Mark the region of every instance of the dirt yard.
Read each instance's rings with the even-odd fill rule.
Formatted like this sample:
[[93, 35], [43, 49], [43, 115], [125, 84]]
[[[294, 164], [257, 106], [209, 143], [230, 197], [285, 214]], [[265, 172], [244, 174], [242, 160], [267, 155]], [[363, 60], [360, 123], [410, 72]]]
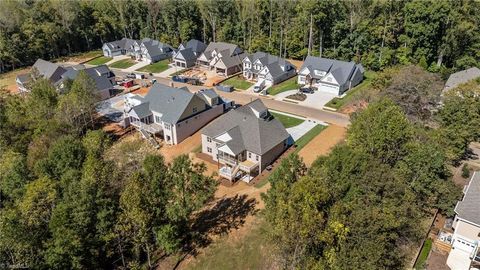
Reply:
[[304, 148], [299, 151], [299, 156], [303, 158], [303, 160], [307, 166], [311, 166], [311, 165], [315, 160], [318, 156], [327, 154], [331, 149], [334, 146], [338, 143], [344, 140], [346, 133], [346, 128], [334, 125], [330, 125], [317, 136], [307, 144]]
[[183, 154], [188, 154], [192, 152], [198, 147], [201, 145], [201, 136], [200, 131], [197, 131], [197, 132], [183, 141], [179, 144], [175, 145], [171, 145], [163, 144], [162, 145], [160, 149], [160, 153], [164, 156], [166, 162], [171, 162], [174, 158]]

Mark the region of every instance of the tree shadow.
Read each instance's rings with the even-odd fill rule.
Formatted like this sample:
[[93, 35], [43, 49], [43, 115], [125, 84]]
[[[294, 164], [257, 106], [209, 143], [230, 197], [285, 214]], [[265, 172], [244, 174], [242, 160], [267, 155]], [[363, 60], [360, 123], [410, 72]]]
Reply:
[[203, 211], [197, 214], [191, 227], [192, 235], [186, 249], [188, 253], [195, 256], [197, 253], [197, 249], [209, 245], [212, 241], [212, 236], [220, 235], [224, 235], [233, 229], [237, 229], [243, 225], [247, 216], [250, 215], [255, 215], [258, 211], [255, 207], [257, 202], [254, 198], [250, 198], [246, 195], [235, 195], [237, 196], [223, 198], [217, 201], [214, 206]]

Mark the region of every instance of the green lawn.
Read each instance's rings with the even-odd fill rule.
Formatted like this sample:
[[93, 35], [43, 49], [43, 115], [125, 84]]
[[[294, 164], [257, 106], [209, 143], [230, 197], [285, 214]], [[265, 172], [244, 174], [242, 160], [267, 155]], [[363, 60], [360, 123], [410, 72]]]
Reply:
[[239, 76], [236, 76], [222, 82], [223, 85], [227, 85], [232, 86], [236, 89], [245, 90], [249, 88], [249, 87], [253, 85], [253, 83], [249, 82], [244, 79], [239, 75]]
[[296, 117], [288, 116], [286, 115], [273, 112], [270, 112], [273, 116], [283, 124], [285, 128], [289, 128], [295, 126], [296, 126], [304, 122], [305, 120]]
[[[323, 131], [326, 127], [326, 126], [321, 125], [317, 125], [314, 127], [304, 135], [295, 142], [295, 146], [296, 144], [297, 146], [295, 150], [294, 153], [298, 154], [299, 151], [309, 142]], [[257, 189], [262, 187], [269, 182], [268, 177], [262, 180], [254, 185]]]
[[136, 71], [139, 71], [153, 73], [158, 73], [164, 71], [168, 69], [169, 60], [167, 59], [160, 61], [141, 68]]
[[346, 96], [342, 98], [335, 98], [328, 102], [325, 106], [328, 107], [333, 108], [338, 110], [339, 109], [350, 102], [351, 101], [358, 95], [367, 90], [368, 90], [371, 85], [372, 80], [377, 74], [376, 72], [368, 71], [366, 71], [364, 75], [365, 75], [365, 78], [363, 82], [352, 89], [346, 92]]
[[86, 63], [86, 64], [93, 65], [101, 65], [106, 63], [113, 59], [114, 58], [109, 57], [101, 56], [97, 58], [95, 58], [87, 62]]
[[416, 262], [415, 261], [414, 269], [420, 270], [421, 269], [425, 269], [425, 265], [430, 251], [432, 247], [432, 241], [431, 239], [427, 239], [424, 244], [424, 245]]
[[124, 59], [114, 62], [112, 64], [108, 65], [113, 68], [124, 69], [133, 66], [136, 62], [134, 60], [127, 58], [129, 59]]
[[297, 76], [295, 76], [279, 84], [275, 85], [268, 89], [268, 94], [271, 95], [276, 95], [282, 92], [298, 89], [299, 87], [297, 83]]
[[237, 269], [272, 269], [273, 263], [272, 244], [269, 242], [265, 233], [268, 225], [261, 218], [257, 217], [255, 222], [245, 235], [240, 238], [233, 239], [226, 237], [222, 237], [214, 242], [199, 255], [196, 260], [185, 268], [191, 270], [209, 269], [210, 270]]

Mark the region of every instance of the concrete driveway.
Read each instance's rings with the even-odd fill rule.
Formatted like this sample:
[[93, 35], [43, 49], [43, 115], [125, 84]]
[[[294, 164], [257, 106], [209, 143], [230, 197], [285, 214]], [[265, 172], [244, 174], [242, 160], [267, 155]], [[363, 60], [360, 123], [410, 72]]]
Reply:
[[289, 128], [287, 128], [287, 131], [295, 142], [308, 132], [317, 125], [319, 124], [314, 121], [310, 120], [304, 120], [306, 121], [300, 124], [300, 125]]
[[[303, 101], [297, 101], [299, 106], [300, 105], [318, 109], [322, 109], [329, 101], [338, 96], [334, 94], [317, 91], [316, 91], [312, 94], [306, 94], [307, 98]], [[289, 90], [291, 91], [286, 91], [278, 94], [274, 96], [275, 100], [280, 100], [280, 101], [284, 99], [288, 96], [294, 94], [298, 92], [298, 90]]]
[[111, 121], [118, 123], [121, 123], [123, 119], [123, 115], [124, 95], [119, 95], [109, 99], [99, 102], [96, 107], [96, 110], [98, 114], [105, 117]]

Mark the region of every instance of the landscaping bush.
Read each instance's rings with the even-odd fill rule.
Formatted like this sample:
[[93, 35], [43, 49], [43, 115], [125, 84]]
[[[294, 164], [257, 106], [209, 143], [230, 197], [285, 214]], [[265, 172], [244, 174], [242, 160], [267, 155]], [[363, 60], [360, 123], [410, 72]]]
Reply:
[[470, 172], [467, 164], [464, 164], [462, 168], [462, 172], [461, 176], [464, 178], [469, 178], [470, 176]]

